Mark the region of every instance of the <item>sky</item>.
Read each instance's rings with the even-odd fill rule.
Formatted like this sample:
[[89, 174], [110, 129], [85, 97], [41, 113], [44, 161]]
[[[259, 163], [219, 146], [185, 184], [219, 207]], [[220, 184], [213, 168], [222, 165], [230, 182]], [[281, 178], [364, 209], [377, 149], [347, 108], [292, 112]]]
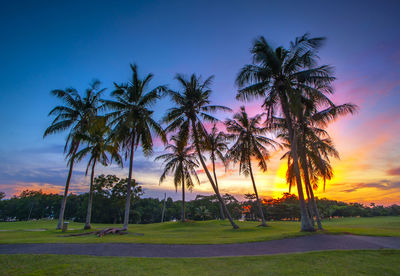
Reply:
[[[349, 202], [374, 203], [383, 205], [400, 204], [400, 32], [399, 1], [189, 1], [6, 1], [0, 10], [0, 126], [0, 189], [9, 197], [27, 189], [61, 193], [65, 184], [67, 169], [63, 154], [65, 134], [54, 135], [43, 139], [43, 132], [52, 120], [47, 113], [60, 102], [49, 93], [53, 89], [75, 88], [83, 92], [94, 79], [99, 79], [106, 90], [106, 98], [112, 90], [113, 82], [126, 82], [130, 76], [129, 63], [137, 63], [142, 76], [150, 72], [155, 75], [152, 85], [166, 84], [173, 89], [178, 89], [174, 76], [178, 73], [189, 74], [196, 73], [206, 77], [214, 75], [212, 103], [227, 105], [236, 111], [244, 104], [252, 115], [261, 111], [259, 102], [244, 103], [235, 101], [236, 90], [234, 82], [240, 67], [251, 62], [249, 50], [254, 39], [262, 34], [273, 46], [288, 46], [290, 41], [307, 32], [314, 36], [327, 36], [326, 45], [320, 50], [320, 64], [329, 64], [335, 67], [335, 93], [332, 99], [337, 104], [350, 102], [359, 105], [359, 113], [335, 121], [328, 129], [342, 158], [332, 161], [335, 178], [328, 182], [326, 191], [316, 190], [317, 196]], [[170, 179], [159, 186], [162, 164], [154, 162], [154, 157], [163, 152], [163, 146], [156, 144], [154, 156], [146, 159], [140, 152], [135, 156], [134, 177], [143, 187], [147, 196], [162, 198], [164, 194], [179, 199]], [[272, 152], [268, 172], [257, 171], [255, 177], [259, 192], [264, 197], [278, 197], [289, 190], [285, 180], [285, 162], [279, 160], [283, 152]], [[246, 193], [252, 193], [252, 184], [233, 167], [226, 171], [220, 163], [217, 171], [222, 192], [228, 192], [240, 198]], [[82, 161], [74, 171], [70, 191], [74, 193], [87, 192], [89, 179], [85, 175], [86, 162]], [[211, 194], [211, 188], [204, 175], [200, 175], [202, 181], [188, 197], [193, 198], [198, 194]], [[113, 165], [107, 168], [98, 167], [95, 174], [112, 173], [125, 178], [128, 172]], [[172, 104], [165, 98], [154, 107], [156, 119], [160, 119]], [[231, 114], [217, 114], [222, 120]]]

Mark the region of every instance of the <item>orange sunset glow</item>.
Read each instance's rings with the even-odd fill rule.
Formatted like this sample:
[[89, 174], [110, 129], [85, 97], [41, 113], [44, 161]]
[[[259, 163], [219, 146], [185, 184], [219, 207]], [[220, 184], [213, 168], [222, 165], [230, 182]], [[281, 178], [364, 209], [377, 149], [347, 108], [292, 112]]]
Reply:
[[[220, 29], [214, 29], [221, 24], [212, 16], [213, 23], [201, 23], [194, 32], [184, 24], [179, 24], [169, 18], [160, 25], [152, 20], [148, 31], [140, 30], [139, 34], [134, 33], [130, 26], [140, 24], [130, 17], [113, 21], [121, 29], [116, 33], [111, 24], [100, 23], [91, 29], [80, 29], [80, 25], [69, 26], [62, 20], [56, 24], [79, 31], [86, 47], [78, 47], [69, 40], [67, 45], [61, 33], [35, 26], [32, 32], [26, 32], [21, 29], [14, 30], [7, 47], [0, 52], [9, 53], [3, 58], [5, 62], [4, 80], [0, 84], [2, 93], [0, 110], [3, 128], [1, 134], [0, 157], [0, 190], [9, 198], [26, 190], [41, 190], [47, 193], [63, 193], [68, 169], [63, 151], [67, 131], [43, 138], [43, 133], [53, 119], [47, 116], [49, 111], [60, 102], [48, 93], [54, 89], [74, 87], [83, 92], [92, 78], [100, 78], [105, 89], [104, 98], [109, 99], [115, 83], [123, 83], [131, 76], [127, 69], [130, 63], [137, 62], [143, 73], [154, 73], [154, 85], [165, 85], [170, 89], [180, 90], [174, 77], [178, 73], [188, 75], [194, 72], [203, 77], [215, 76], [211, 86], [210, 104], [229, 106], [236, 113], [243, 104], [251, 117], [265, 111], [261, 106], [263, 100], [239, 101], [235, 98], [239, 88], [235, 80], [241, 68], [252, 61], [250, 48], [254, 39], [262, 35], [275, 47], [287, 47], [294, 38], [307, 32], [314, 36], [327, 38], [318, 53], [318, 63], [332, 66], [334, 94], [329, 96], [335, 104], [353, 103], [359, 107], [355, 114], [343, 116], [331, 123], [327, 129], [340, 155], [340, 159], [330, 159], [335, 176], [326, 183], [326, 192], [320, 187], [315, 192], [316, 196], [348, 202], [373, 203], [387, 205], [400, 204], [400, 112], [399, 108], [400, 96], [400, 39], [395, 18], [380, 18], [376, 12], [366, 13], [360, 22], [372, 22], [371, 29], [367, 31], [364, 24], [354, 24], [353, 13], [339, 22], [337, 18], [329, 17], [327, 23], [325, 13], [315, 12], [316, 19], [304, 17], [302, 23], [288, 18], [288, 25], [275, 30], [258, 8], [249, 13], [246, 9], [236, 9], [244, 12], [243, 17], [236, 12]], [[153, 140], [154, 153], [146, 158], [139, 147], [133, 161], [133, 177], [142, 185], [147, 197], [163, 197], [165, 192], [175, 199], [179, 198], [171, 178], [159, 185], [159, 179], [163, 168], [161, 162], [155, 162], [154, 158], [165, 151], [160, 138], [155, 136]], [[253, 162], [256, 183], [260, 193], [265, 198], [278, 197], [289, 190], [286, 181], [287, 160], [280, 160], [285, 150], [276, 151], [269, 147], [271, 157], [267, 164], [268, 170], [263, 173], [257, 167], [257, 162]], [[242, 198], [245, 193], [252, 193], [251, 179], [239, 174], [238, 168], [231, 164], [227, 169], [217, 161], [217, 174], [221, 191]], [[69, 193], [82, 194], [88, 191], [89, 176], [85, 175], [87, 158], [74, 166]], [[125, 178], [128, 174], [128, 160], [124, 160], [124, 169], [119, 168], [115, 163], [107, 167], [97, 165], [95, 174], [113, 174]], [[200, 166], [197, 171], [202, 182], [187, 196], [192, 199], [199, 194], [213, 194], [212, 188]], [[153, 106], [155, 120], [159, 122], [174, 103], [165, 96]], [[229, 112], [218, 112], [214, 115], [221, 120], [216, 126], [222, 131], [226, 131], [222, 121], [234, 114]], [[331, 8], [339, 14], [344, 10], [352, 10], [346, 5], [339, 5]], [[39, 52], [21, 51], [20, 45], [31, 45]], [[158, 50], [155, 57], [153, 45], [162, 45], [162, 51]], [[57, 42], [57, 52], [48, 38], [55, 38]], [[110, 44], [110, 41], [123, 41], [125, 46]], [[145, 37], [145, 41], [137, 44], [136, 37]], [[97, 45], [87, 37], [96, 36]], [[24, 37], [25, 43], [12, 39]], [[207, 129], [212, 123], [204, 122]], [[158, 18], [164, 18], [165, 14], [158, 14]], [[274, 133], [268, 133], [269, 137], [274, 138]], [[209, 158], [206, 165], [211, 169]], [[186, 18], [183, 23], [193, 19]], [[298, 193], [294, 187], [291, 192]], [[32, 18], [36, 13], [29, 13]], [[353, 6], [358, 11], [358, 5]]]

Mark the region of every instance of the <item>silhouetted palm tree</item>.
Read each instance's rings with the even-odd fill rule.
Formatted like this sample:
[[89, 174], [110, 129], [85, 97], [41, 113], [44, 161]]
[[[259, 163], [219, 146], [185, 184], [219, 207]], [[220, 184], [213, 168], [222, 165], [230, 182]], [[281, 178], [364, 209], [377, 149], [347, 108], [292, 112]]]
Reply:
[[96, 116], [98, 111], [100, 98], [105, 89], [100, 89], [100, 81], [94, 81], [83, 96], [79, 95], [78, 91], [73, 88], [68, 88], [64, 90], [54, 90], [50, 93], [62, 101], [63, 105], [57, 106], [50, 111], [49, 116], [56, 116], [52, 123], [44, 132], [44, 138], [48, 135], [57, 133], [69, 130], [64, 149], [64, 152], [68, 161], [69, 169], [64, 191], [63, 200], [62, 198], [58, 223], [56, 229], [61, 229], [63, 224], [64, 215], [70, 182], [75, 161], [75, 156], [80, 144], [80, 140], [76, 138], [76, 134], [84, 132], [87, 128], [91, 119]]
[[215, 182], [208, 169], [202, 155], [201, 144], [201, 140], [204, 136], [206, 132], [202, 122], [203, 120], [214, 123], [218, 120], [209, 114], [209, 112], [222, 111], [230, 111], [230, 109], [226, 107], [217, 105], [210, 105], [210, 100], [209, 98], [212, 91], [210, 88], [212, 82], [213, 76], [210, 77], [203, 81], [193, 73], [189, 79], [179, 74], [175, 77], [184, 91], [179, 92], [173, 91], [169, 91], [169, 94], [177, 107], [169, 108], [167, 115], [164, 117], [164, 121], [169, 124], [166, 130], [172, 132], [179, 130], [178, 136], [181, 141], [188, 141], [190, 136], [193, 138], [194, 144], [197, 152], [198, 158], [209, 181], [231, 224], [234, 229], [238, 228], [226, 207], [226, 205], [217, 188]]
[[[91, 125], [85, 133], [76, 134], [78, 139], [87, 145], [76, 154], [76, 161], [81, 161], [84, 157], [89, 155], [89, 159], [86, 171], [86, 176], [91, 168], [90, 183], [89, 196], [86, 220], [84, 227], [84, 229], [90, 229], [92, 205], [93, 201], [93, 184], [95, 169], [95, 167], [98, 162], [104, 166], [109, 165], [114, 160], [120, 165], [122, 166], [122, 159], [119, 153], [119, 147], [109, 136], [111, 129], [106, 124], [106, 117], [98, 117], [90, 121]], [[109, 154], [110, 158], [106, 155]]]
[[[352, 114], [357, 110], [357, 106], [350, 104], [345, 104], [336, 106], [332, 103], [325, 109], [318, 111], [315, 103], [308, 101], [303, 111], [302, 111], [298, 125], [298, 145], [301, 167], [306, 189], [309, 205], [309, 210], [312, 217], [315, 215], [317, 220], [318, 228], [322, 229], [321, 219], [320, 221], [319, 212], [314, 197], [313, 189], [318, 188], [318, 179], [322, 178], [324, 182], [324, 190], [326, 179], [331, 179], [333, 175], [333, 171], [331, 166], [329, 156], [339, 158], [339, 154], [335, 148], [333, 143], [328, 133], [325, 129], [328, 123], [336, 119], [340, 116], [348, 114]], [[290, 186], [294, 184], [294, 170], [291, 152], [290, 150], [281, 158], [288, 157], [288, 164], [287, 179]], [[287, 130], [286, 127], [282, 127], [280, 136], [287, 141], [286, 145], [289, 149]], [[286, 123], [280, 118], [282, 126]], [[275, 118], [276, 123], [279, 118]]]
[[147, 92], [147, 88], [154, 75], [148, 74], [143, 80], [139, 79], [138, 70], [136, 65], [131, 65], [132, 73], [132, 80], [126, 83], [118, 84], [114, 83], [115, 89], [111, 94], [115, 99], [114, 101], [110, 100], [104, 101], [105, 107], [113, 111], [106, 116], [111, 117], [111, 123], [114, 127], [112, 135], [120, 144], [125, 154], [125, 159], [129, 159], [129, 169], [127, 191], [127, 195], [124, 218], [124, 229], [128, 229], [130, 206], [132, 169], [134, 153], [140, 144], [145, 156], [151, 155], [153, 147], [153, 134], [157, 135], [166, 143], [166, 137], [162, 128], [153, 118], [153, 111], [150, 109], [162, 95], [160, 94], [166, 90], [166, 86], [158, 86]]
[[[219, 186], [217, 177], [216, 172], [216, 161], [221, 161], [225, 168], [227, 161], [225, 155], [228, 150], [227, 139], [227, 135], [223, 132], [218, 130], [215, 123], [209, 133], [205, 133], [202, 144], [204, 151], [209, 152], [212, 165], [213, 174], [216, 187], [219, 192]], [[222, 205], [219, 201], [218, 203], [220, 212], [220, 216], [223, 221], [225, 217]]]
[[177, 138], [174, 136], [170, 139], [175, 143], [167, 145], [165, 149], [171, 151], [171, 153], [167, 153], [159, 156], [155, 159], [156, 161], [163, 160], [164, 166], [164, 170], [160, 178], [160, 184], [166, 179], [167, 174], [174, 174], [174, 183], [176, 190], [181, 184], [182, 190], [182, 208], [181, 221], [185, 223], [185, 185], [190, 191], [194, 188], [194, 183], [191, 176], [193, 176], [198, 183], [200, 182], [197, 175], [196, 168], [199, 166], [196, 157], [195, 153], [193, 151], [193, 147], [188, 147]]
[[228, 153], [230, 159], [235, 163], [239, 163], [239, 173], [243, 173], [246, 177], [250, 175], [252, 182], [260, 217], [262, 220], [261, 226], [267, 226], [263, 212], [254, 177], [252, 166], [252, 158], [258, 161], [258, 166], [264, 173], [267, 169], [267, 161], [269, 157], [269, 152], [266, 147], [271, 146], [275, 149], [276, 142], [264, 136], [268, 129], [265, 127], [261, 126], [261, 121], [264, 114], [260, 114], [250, 118], [246, 112], [245, 107], [241, 106], [240, 112], [234, 114], [233, 119], [226, 120], [227, 131], [233, 136], [234, 142]]
[[[314, 168], [311, 163], [310, 156], [311, 154], [314, 158], [316, 153], [313, 149], [312, 153], [309, 148], [310, 144], [313, 147], [317, 145], [321, 146], [327, 143], [331, 143], [331, 139], [325, 138], [318, 142], [313, 142], [307, 141], [307, 146], [304, 148], [300, 141], [298, 141], [298, 148], [302, 148], [300, 151], [300, 156], [301, 172], [305, 185], [308, 202], [308, 210], [310, 214], [312, 221], [314, 216], [316, 217], [318, 228], [322, 231], [322, 225], [318, 210], [314, 196], [313, 189], [316, 189], [318, 181], [317, 173], [319, 174], [323, 168], [323, 170], [325, 179], [330, 179], [333, 175], [332, 167], [330, 166], [330, 162], [318, 156], [318, 167]], [[291, 187], [295, 185], [295, 177], [294, 172], [293, 159], [291, 155], [291, 151], [290, 150], [284, 154], [281, 159], [287, 158], [287, 167], [288, 165], [286, 176], [287, 182], [289, 185], [289, 194], [291, 191]], [[290, 148], [289, 142], [283, 143], [285, 147]], [[330, 146], [332, 151], [335, 151], [337, 155], [337, 153], [333, 146]], [[305, 151], [306, 159], [305, 161], [303, 152]], [[312, 186], [310, 181], [314, 184]], [[304, 162], [308, 162], [305, 165]], [[322, 164], [324, 168], [321, 167]]]
[[302, 182], [299, 165], [299, 160], [297, 144], [297, 134], [293, 115], [298, 109], [302, 110], [301, 96], [306, 95], [315, 99], [319, 102], [330, 102], [326, 95], [333, 92], [332, 88], [330, 84], [335, 79], [332, 75], [332, 68], [326, 65], [321, 66], [317, 66], [317, 52], [325, 38], [311, 38], [307, 34], [293, 41], [288, 49], [281, 47], [274, 49], [268, 44], [264, 37], [260, 37], [254, 41], [251, 51], [253, 58], [253, 64], [244, 66], [241, 70], [237, 78], [237, 84], [240, 88], [236, 97], [241, 100], [249, 100], [253, 98], [263, 98], [265, 107], [267, 111], [267, 118], [270, 119], [279, 110], [282, 112], [287, 125], [290, 145], [294, 162], [294, 172], [296, 179], [301, 211], [301, 231], [315, 231], [314, 227], [308, 214], [303, 192]]

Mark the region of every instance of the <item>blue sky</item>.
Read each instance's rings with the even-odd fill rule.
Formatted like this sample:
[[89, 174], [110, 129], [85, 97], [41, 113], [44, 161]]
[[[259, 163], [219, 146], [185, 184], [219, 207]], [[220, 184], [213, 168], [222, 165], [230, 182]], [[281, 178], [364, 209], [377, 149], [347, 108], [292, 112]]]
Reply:
[[[10, 195], [26, 188], [56, 189], [64, 185], [66, 170], [62, 154], [64, 139], [63, 134], [43, 139], [41, 135], [50, 122], [47, 113], [58, 102], [49, 93], [51, 89], [73, 87], [83, 91], [94, 78], [100, 79], [109, 94], [112, 89], [112, 83], [125, 81], [130, 77], [129, 63], [137, 63], [142, 74], [150, 72], [155, 74], [153, 85], [167, 84], [172, 88], [177, 88], [173, 78], [176, 73], [190, 74], [195, 72], [204, 76], [215, 75], [212, 100], [216, 103], [236, 108], [241, 104], [234, 100], [235, 91], [234, 80], [240, 67], [250, 62], [249, 49], [254, 38], [262, 34], [275, 46], [286, 45], [297, 36], [309, 32], [314, 36], [325, 36], [329, 39], [321, 52], [321, 62], [335, 65], [338, 79], [336, 99], [340, 102], [352, 101], [360, 105], [362, 109], [357, 117], [340, 122], [334, 131], [341, 131], [338, 137], [339, 148], [350, 155], [352, 145], [344, 141], [364, 141], [366, 126], [349, 138], [344, 135], [378, 118], [399, 118], [400, 35], [398, 14], [400, 2], [396, 1], [174, 1], [37, 1], [8, 1], [0, 10], [0, 59], [0, 107], [0, 189]], [[397, 161], [400, 156], [395, 137], [399, 124], [395, 122], [384, 128], [377, 122], [377, 131], [393, 138], [377, 148], [374, 156], [368, 156], [368, 164], [373, 164], [377, 155], [384, 160], [381, 170], [400, 167]], [[138, 174], [149, 187], [149, 194], [157, 196], [163, 189], [169, 189], [168, 185], [158, 186], [159, 166], [139, 155], [135, 166]], [[87, 189], [83, 175], [84, 163], [74, 175], [72, 191], [81, 192]], [[162, 116], [170, 103], [165, 99], [156, 106], [158, 119]], [[369, 172], [375, 177], [371, 181], [389, 180], [395, 182], [399, 176], [378, 176], [373, 172]], [[353, 185], [370, 181], [361, 178], [358, 182], [350, 176], [342, 180]], [[123, 175], [126, 171], [107, 170]]]

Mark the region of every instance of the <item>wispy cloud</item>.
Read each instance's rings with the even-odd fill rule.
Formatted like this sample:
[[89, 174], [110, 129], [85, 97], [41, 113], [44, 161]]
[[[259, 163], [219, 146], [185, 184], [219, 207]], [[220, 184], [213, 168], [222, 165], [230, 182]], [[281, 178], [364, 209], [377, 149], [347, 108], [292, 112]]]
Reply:
[[395, 190], [400, 189], [400, 183], [399, 181], [395, 182], [393, 182], [389, 180], [382, 180], [378, 182], [364, 183], [351, 184], [352, 188], [344, 190], [346, 192], [352, 192], [356, 191], [360, 189], [369, 188], [375, 188], [381, 190]]

